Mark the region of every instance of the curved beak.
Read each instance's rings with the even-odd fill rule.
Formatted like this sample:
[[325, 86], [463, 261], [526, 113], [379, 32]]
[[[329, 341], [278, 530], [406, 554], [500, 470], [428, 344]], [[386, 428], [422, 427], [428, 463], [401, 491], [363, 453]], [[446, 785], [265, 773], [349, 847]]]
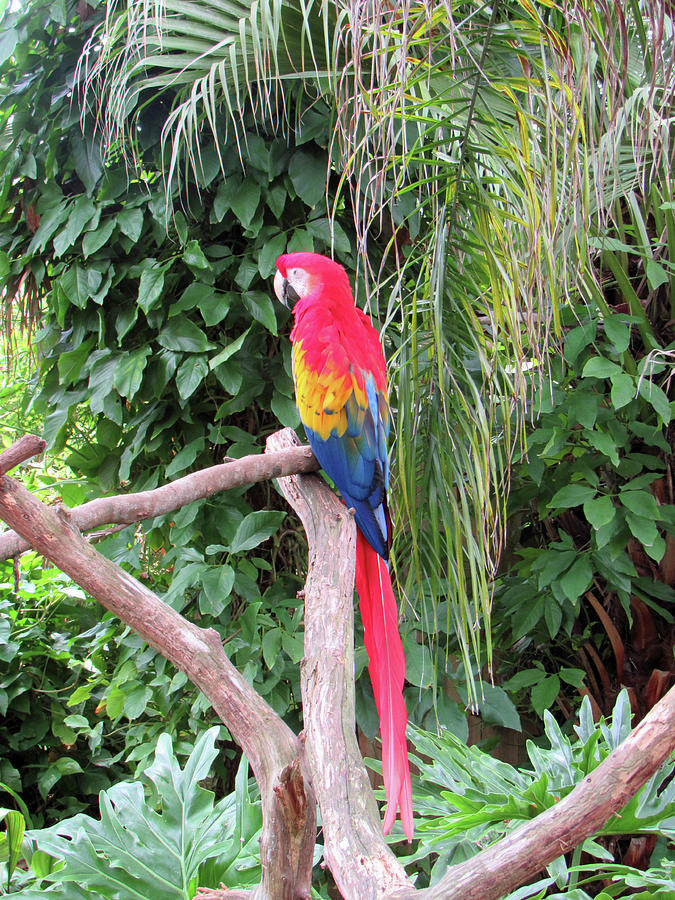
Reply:
[[277, 298], [286, 306], [288, 306], [286, 292], [287, 282], [279, 270], [277, 270], [274, 280], [274, 291]]

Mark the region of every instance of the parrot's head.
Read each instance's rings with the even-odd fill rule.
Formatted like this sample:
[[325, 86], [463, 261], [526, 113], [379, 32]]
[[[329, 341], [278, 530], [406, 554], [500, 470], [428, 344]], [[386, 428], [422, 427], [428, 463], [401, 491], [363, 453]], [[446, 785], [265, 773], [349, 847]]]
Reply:
[[311, 252], [299, 252], [282, 255], [276, 260], [277, 270], [274, 281], [274, 290], [277, 297], [283, 304], [292, 309], [301, 300], [321, 302], [345, 302], [346, 298], [353, 306], [353, 300], [348, 278], [344, 268], [327, 257]]

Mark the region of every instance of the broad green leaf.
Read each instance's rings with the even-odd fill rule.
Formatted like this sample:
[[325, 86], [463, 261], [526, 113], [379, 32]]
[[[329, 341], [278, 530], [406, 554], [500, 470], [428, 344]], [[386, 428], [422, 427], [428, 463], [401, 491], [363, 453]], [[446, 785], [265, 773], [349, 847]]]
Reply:
[[53, 242], [55, 252], [58, 257], [73, 244], [96, 213], [96, 208], [90, 197], [82, 196], [77, 199], [72, 206], [68, 219], [65, 225], [55, 237]]
[[297, 194], [310, 208], [314, 208], [325, 197], [326, 189], [327, 173], [325, 160], [314, 156], [301, 150], [295, 152], [291, 158], [288, 171], [294, 188]]
[[100, 286], [102, 275], [97, 269], [84, 269], [76, 264], [67, 269], [59, 280], [59, 286], [71, 303], [81, 309], [85, 308], [89, 299], [93, 296]]
[[332, 227], [327, 217], [308, 221], [307, 228], [314, 237], [318, 239], [329, 248], [333, 248], [337, 254], [349, 253], [350, 249], [350, 242], [344, 230], [338, 222], [334, 222]]
[[134, 351], [118, 356], [113, 376], [112, 384], [117, 390], [121, 396], [131, 399], [135, 396], [142, 382], [143, 374], [147, 364], [147, 358], [151, 352], [151, 348], [146, 346]]
[[200, 598], [200, 611], [204, 614], [218, 616], [227, 605], [234, 584], [235, 576], [234, 569], [229, 565], [212, 566], [202, 575], [202, 585], [204, 596]]
[[78, 761], [70, 757], [62, 756], [49, 765], [49, 767], [41, 772], [38, 776], [38, 785], [42, 796], [46, 798], [56, 783], [64, 776], [80, 774], [82, 770], [81, 766]]
[[285, 512], [262, 510], [249, 513], [240, 524], [230, 545], [230, 553], [242, 553], [250, 550], [257, 546], [276, 532], [286, 516]]
[[658, 531], [652, 519], [643, 517], [629, 512], [626, 515], [626, 520], [631, 532], [643, 545], [646, 548], [653, 546], [659, 537]]
[[60, 354], [57, 363], [59, 374], [62, 384], [69, 384], [76, 381], [84, 364], [88, 359], [92, 348], [94, 344], [94, 338], [92, 337], [78, 347], [70, 351], [66, 351]]
[[98, 141], [88, 137], [84, 137], [80, 134], [75, 134], [69, 139], [76, 172], [90, 195], [93, 191], [104, 170]]
[[14, 52], [18, 39], [18, 31], [14, 28], [9, 28], [0, 35], [0, 65], [6, 62]]
[[628, 325], [617, 316], [608, 316], [603, 321], [605, 332], [617, 352], [622, 353], [627, 350], [630, 342], [630, 329]]
[[510, 678], [502, 685], [503, 689], [510, 692], [519, 690], [525, 687], [529, 687], [539, 682], [542, 676], [541, 669], [531, 668], [522, 670]]
[[180, 395], [183, 400], [188, 399], [194, 392], [208, 374], [209, 370], [209, 366], [206, 356], [201, 355], [187, 357], [178, 369], [175, 376], [177, 388]]
[[144, 215], [142, 210], [138, 208], [125, 208], [117, 214], [117, 223], [121, 232], [134, 242], [138, 241], [142, 232]]
[[229, 199], [229, 205], [233, 212], [245, 228], [250, 225], [257, 210], [261, 195], [261, 188], [257, 181], [247, 176], [243, 180], [239, 186]]
[[249, 328], [233, 341], [229, 344], [215, 356], [210, 359], [209, 364], [210, 369], [213, 370], [225, 362], [234, 354], [240, 350], [250, 330], [250, 325]]
[[583, 681], [586, 676], [586, 672], [582, 669], [562, 667], [559, 671], [559, 677], [564, 681], [578, 688], [582, 688]]
[[635, 514], [649, 519], [658, 520], [661, 518], [659, 508], [652, 493], [644, 490], [621, 490], [619, 493], [619, 501], [630, 511]]
[[520, 719], [516, 707], [506, 693], [503, 688], [483, 682], [482, 687], [483, 697], [479, 699], [479, 710], [481, 717], [485, 722], [518, 731], [522, 730]]
[[138, 684], [133, 687], [125, 686], [124, 715], [131, 721], [138, 719], [144, 712], [148, 703], [152, 697], [152, 691], [150, 687], [146, 685]]
[[277, 322], [273, 303], [270, 296], [260, 291], [247, 291], [242, 296], [244, 305], [254, 319], [262, 323], [268, 331], [275, 335], [277, 334]]
[[204, 353], [207, 349], [212, 349], [215, 345], [209, 342], [204, 332], [194, 323], [189, 319], [181, 317], [170, 319], [162, 329], [158, 337], [159, 344], [169, 350], [181, 350], [187, 352]]
[[20, 812], [13, 810], [7, 810], [3, 818], [5, 828], [6, 842], [6, 851], [5, 860], [7, 868], [7, 875], [10, 880], [19, 861], [22, 857], [22, 845], [25, 829], [25, 821], [23, 816]]
[[584, 513], [588, 521], [596, 530], [608, 524], [612, 521], [616, 513], [616, 509], [611, 497], [607, 496], [601, 496], [586, 501], [583, 505]]
[[232, 296], [232, 292], [222, 293], [218, 293], [211, 290], [203, 292], [197, 304], [205, 324], [209, 327], [219, 324], [225, 319], [230, 308]]
[[620, 373], [621, 369], [614, 363], [603, 357], [593, 357], [585, 363], [582, 373], [583, 377], [609, 378]]
[[611, 401], [614, 408], [618, 410], [628, 404], [636, 395], [635, 378], [625, 373], [620, 373], [611, 377], [612, 388], [611, 389]]
[[40, 223], [26, 251], [29, 256], [44, 251], [46, 244], [55, 232], [68, 216], [69, 212], [69, 207], [64, 199], [61, 200], [41, 216]]
[[259, 252], [258, 259], [258, 267], [260, 275], [263, 279], [268, 279], [276, 272], [276, 260], [284, 251], [286, 246], [287, 236], [283, 233], [279, 232], [278, 234], [268, 237]]
[[658, 263], [653, 259], [646, 259], [645, 271], [650, 288], [653, 291], [658, 289], [661, 285], [666, 284], [669, 280], [668, 274], [662, 265]]
[[405, 655], [405, 677], [406, 681], [418, 687], [429, 688], [434, 682], [434, 662], [427, 645], [408, 638], [404, 643]]
[[582, 555], [578, 559], [561, 577], [559, 583], [564, 593], [571, 602], [575, 602], [591, 585], [593, 577], [593, 570], [588, 555]]
[[596, 331], [596, 323], [592, 322], [584, 325], [575, 327], [569, 331], [565, 338], [563, 350], [565, 358], [570, 364], [574, 364], [581, 351], [594, 342]]
[[278, 392], [274, 393], [271, 403], [271, 409], [278, 421], [285, 427], [297, 428], [300, 424], [300, 418], [295, 401]]
[[584, 436], [592, 447], [610, 459], [613, 465], [618, 466], [619, 462], [618, 449], [616, 442], [612, 436], [607, 432], [596, 430], [588, 430], [584, 429]]
[[264, 634], [262, 640], [262, 650], [265, 663], [269, 669], [273, 668], [281, 648], [282, 632], [281, 628], [273, 628], [267, 630]]
[[551, 675], [542, 678], [540, 682], [532, 688], [531, 695], [531, 703], [538, 715], [543, 716], [544, 712], [552, 707], [560, 691], [560, 678], [556, 675]]
[[643, 379], [640, 383], [639, 388], [639, 394], [653, 406], [664, 425], [668, 425], [671, 419], [671, 407], [666, 395], [660, 387], [647, 379]]
[[[205, 441], [204, 437], [198, 437], [189, 443], [178, 452], [166, 468], [165, 473], [167, 478], [172, 478], [184, 471], [193, 463], [199, 454], [203, 451]], [[183, 507], [181, 511], [187, 515], [196, 512], [196, 508], [191, 505], [188, 507]], [[174, 522], [178, 524], [180, 513], [175, 515]]]
[[197, 240], [191, 240], [187, 244], [183, 253], [183, 260], [190, 268], [194, 268], [198, 270], [205, 270], [210, 269], [210, 264], [203, 252]]
[[85, 233], [82, 239], [82, 249], [84, 257], [86, 258], [96, 252], [104, 245], [108, 243], [116, 226], [116, 218], [111, 216], [101, 225], [94, 231], [89, 231]]
[[547, 505], [549, 509], [570, 508], [582, 505], [589, 500], [594, 498], [596, 494], [595, 489], [586, 485], [579, 483], [573, 483], [562, 488], [556, 492], [551, 500]]
[[153, 265], [152, 267], [144, 269], [141, 274], [138, 293], [138, 304], [143, 311], [147, 314], [150, 309], [154, 306], [162, 295], [164, 284], [164, 272], [159, 266]]

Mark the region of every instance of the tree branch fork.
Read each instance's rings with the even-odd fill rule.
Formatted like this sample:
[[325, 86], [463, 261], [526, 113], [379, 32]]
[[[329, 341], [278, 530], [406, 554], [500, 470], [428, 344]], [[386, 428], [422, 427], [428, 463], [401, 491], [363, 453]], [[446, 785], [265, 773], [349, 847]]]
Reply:
[[[301, 446], [295, 434], [288, 428], [269, 438], [266, 452], [201, 470], [151, 491], [99, 499], [70, 510], [46, 506], [6, 472], [44, 450], [44, 441], [27, 434], [0, 455], [0, 516], [13, 530], [0, 534], [0, 560], [15, 556], [31, 547], [51, 561], [199, 686], [248, 759], [261, 790], [263, 828], [260, 840], [262, 879], [256, 891], [202, 891], [199, 896], [232, 900], [303, 900], [310, 898], [317, 804], [321, 812], [325, 860], [345, 900], [413, 900], [496, 900], [538, 874], [548, 863], [592, 835], [634, 795], [675, 749], [675, 687], [657, 704], [626, 740], [561, 802], [478, 855], [450, 869], [434, 887], [417, 891], [383, 838], [376, 804], [355, 737], [353, 654], [353, 589], [356, 525], [344, 506], [314, 473], [319, 467], [309, 448]], [[278, 486], [303, 523], [309, 544], [309, 564], [305, 592], [305, 651], [301, 669], [304, 732], [296, 736], [229, 661], [217, 632], [190, 623], [133, 577], [97, 552], [80, 532], [105, 525], [129, 524], [169, 512], [213, 493], [271, 478], [278, 478]]]

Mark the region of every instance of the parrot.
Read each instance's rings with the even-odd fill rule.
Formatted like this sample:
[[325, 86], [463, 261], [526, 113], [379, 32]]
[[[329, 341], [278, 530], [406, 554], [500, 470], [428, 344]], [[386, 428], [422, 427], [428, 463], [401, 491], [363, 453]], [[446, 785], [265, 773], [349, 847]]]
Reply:
[[295, 252], [278, 256], [273, 288], [278, 299], [292, 311], [294, 322], [290, 335], [296, 403], [310, 445], [323, 470], [330, 476], [357, 525], [355, 585], [359, 601], [372, 686], [381, 727], [383, 777], [387, 805], [382, 826], [385, 834], [390, 831], [398, 811], [408, 842], [413, 836], [412, 796], [406, 737], [407, 714], [403, 694], [405, 659], [398, 627], [398, 613], [388, 562], [393, 527], [387, 505], [389, 474], [387, 443], [390, 421], [385, 361], [378, 333], [365, 313], [356, 307], [346, 270], [328, 257], [312, 252]]

